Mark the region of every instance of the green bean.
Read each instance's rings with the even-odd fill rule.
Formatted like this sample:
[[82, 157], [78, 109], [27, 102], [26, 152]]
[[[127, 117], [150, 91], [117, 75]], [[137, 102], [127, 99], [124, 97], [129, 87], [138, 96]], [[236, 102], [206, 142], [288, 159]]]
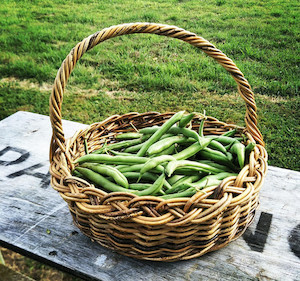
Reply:
[[161, 126], [158, 126], [157, 125], [150, 127], [146, 127], [139, 130], [139, 132], [145, 135], [149, 135], [147, 134], [151, 135], [155, 133], [160, 127], [161, 129]]
[[195, 113], [191, 113], [187, 115], [182, 117], [180, 121], [179, 122], [178, 126], [182, 128], [185, 127], [191, 122], [195, 115]]
[[86, 163], [82, 164], [82, 167], [87, 168], [102, 175], [104, 175], [113, 178], [114, 181], [119, 185], [125, 188], [128, 188], [128, 182], [126, 178], [120, 171], [115, 168], [111, 166], [98, 164]]
[[169, 162], [165, 169], [166, 174], [167, 174], [169, 178], [178, 167], [184, 167], [193, 170], [200, 171], [208, 173], [212, 173], [215, 174], [224, 172], [224, 170], [211, 166], [207, 164], [197, 162], [188, 160], [182, 160], [178, 161], [173, 161]]
[[[210, 160], [205, 160], [205, 159], [203, 160], [197, 160], [197, 162], [205, 164], [207, 164], [214, 167], [227, 172], [232, 172], [232, 170], [227, 166], [220, 164], [219, 164], [215, 162]], [[229, 153], [228, 151], [227, 153]]]
[[204, 137], [204, 126], [205, 118], [203, 118], [200, 123], [198, 134], [202, 137]]
[[72, 175], [77, 177], [81, 178], [84, 176], [80, 173], [78, 172], [80, 171], [74, 170], [72, 171]]
[[175, 184], [177, 181], [184, 177], [184, 175], [174, 175], [167, 180], [169, 183], [171, 185]]
[[121, 156], [133, 156], [136, 154], [126, 152], [122, 152], [113, 150], [110, 150], [110, 153], [114, 155]]
[[138, 139], [142, 137], [142, 134], [137, 132], [129, 132], [125, 133], [122, 133], [115, 136], [116, 139], [119, 140], [127, 140]]
[[140, 149], [144, 144], [144, 141], [143, 143], [139, 143], [139, 144], [128, 147], [123, 151], [126, 153], [134, 153], [139, 151]]
[[[123, 173], [126, 172], [134, 172], [138, 171], [139, 172], [144, 165], [145, 164], [136, 164], [134, 165], [128, 165], [118, 168], [120, 167], [116, 167], [119, 171]], [[164, 167], [160, 165], [159, 165], [154, 168], [156, 169], [151, 170], [151, 172], [156, 173], [160, 173], [160, 174], [164, 172]]]
[[174, 175], [178, 175], [191, 176], [197, 174], [195, 173], [200, 173], [200, 171], [191, 170], [191, 169], [184, 167], [179, 167], [181, 168], [177, 168], [173, 173]]
[[[129, 153], [134, 153], [139, 151], [144, 144], [144, 142], [143, 142], [141, 143], [140, 143], [136, 145], [134, 145], [125, 149], [124, 152]], [[162, 136], [161, 139], [161, 140], [168, 137], [173, 136], [170, 134], [166, 134]], [[150, 135], [146, 135], [147, 137], [148, 140], [150, 137]], [[142, 139], [143, 141], [143, 136]]]
[[106, 146], [102, 146], [101, 148], [97, 150], [92, 152], [94, 154], [98, 154], [102, 153], [106, 151], [112, 150], [116, 150], [126, 148], [131, 146], [134, 145], [141, 143], [141, 140], [139, 139], [132, 139], [134, 140], [130, 140], [119, 142], [113, 143]]
[[150, 187], [152, 187], [152, 184], [144, 183], [131, 183], [130, 185], [129, 183], [129, 188], [133, 190], [144, 190]]
[[177, 126], [174, 126], [169, 129], [168, 133], [170, 133], [175, 135], [182, 134], [187, 137], [190, 138], [192, 138], [199, 142], [201, 145], [201, 141], [203, 138], [199, 136], [199, 135], [196, 131], [186, 128], [181, 128]]
[[162, 135], [166, 133], [169, 129], [171, 127], [178, 121], [180, 120], [184, 113], [184, 111], [181, 111], [175, 114], [158, 129], [145, 143], [139, 151], [138, 150], [137, 156], [144, 156], [144, 155], [150, 146], [161, 138]]
[[233, 160], [233, 156], [231, 152], [226, 152], [227, 159], [232, 162]]
[[156, 157], [164, 155], [171, 155], [176, 151], [176, 147], [174, 143], [173, 145], [168, 148], [167, 148], [159, 153], [151, 155], [150, 157]]
[[85, 137], [84, 140], [84, 145], [85, 153], [88, 154], [89, 154], [87, 141]]
[[227, 145], [224, 146], [227, 152], [228, 151], [229, 151], [231, 147], [234, 142], [232, 143], [231, 143]]
[[227, 156], [222, 153], [222, 152], [208, 148], [204, 148], [203, 150], [199, 151], [199, 153], [198, 153], [202, 158], [203, 159], [207, 159], [212, 160], [220, 164], [222, 164], [228, 166], [230, 167], [228, 168], [233, 168], [233, 164], [228, 160]]
[[[137, 183], [131, 183], [133, 184], [129, 184], [129, 188], [134, 190], [138, 190], [142, 191], [146, 189], [146, 188], [150, 188], [152, 185], [153, 184]], [[157, 194], [164, 195], [166, 194], [162, 189], [158, 191]]]
[[223, 136], [232, 137], [236, 134], [237, 130], [238, 129], [233, 129], [231, 130], [226, 132], [221, 135]]
[[233, 144], [230, 150], [230, 152], [231, 152], [237, 155], [238, 163], [239, 163], [239, 167], [242, 168], [244, 167], [245, 157], [245, 146], [241, 143], [239, 142], [237, 142]]
[[156, 181], [149, 187], [144, 190], [138, 191], [135, 194], [139, 196], [154, 195], [160, 191], [163, 185], [165, 178], [164, 174], [162, 174], [162, 175], [158, 177]]
[[150, 170], [155, 168], [156, 167], [160, 164], [165, 162], [174, 160], [176, 159], [172, 156], [170, 155], [162, 155], [157, 157], [151, 158], [147, 161], [141, 169], [140, 172], [141, 175]]
[[[138, 172], [124, 172], [123, 174], [126, 178], [130, 180], [131, 179], [135, 180], [139, 179], [140, 175], [140, 173]], [[141, 178], [147, 180], [152, 181], [154, 182], [158, 177], [158, 175], [156, 174], [154, 174], [147, 172], [143, 174], [142, 174]]]
[[200, 144], [197, 142], [191, 145], [187, 148], [176, 154], [172, 155], [176, 160], [183, 160], [189, 158], [194, 155], [201, 150], [203, 150], [211, 141], [211, 139], [202, 138], [205, 140], [201, 143], [203, 144]]
[[98, 173], [95, 172], [87, 168], [80, 167], [76, 167], [75, 170], [76, 170], [80, 173], [86, 178], [98, 186], [100, 186], [109, 191], [116, 192], [130, 192], [130, 190], [126, 188], [124, 188], [118, 185], [113, 183]]
[[223, 153], [226, 153], [227, 151], [225, 147], [219, 142], [217, 140], [213, 140], [209, 143], [208, 147], [218, 150]]
[[225, 172], [214, 175], [209, 175], [196, 182], [188, 184], [191, 186], [196, 188], [196, 190], [199, 190], [210, 186], [219, 185], [223, 179], [224, 179], [231, 176], [236, 176], [238, 175], [234, 173], [230, 173]]
[[78, 163], [89, 162], [99, 163], [118, 164], [142, 164], [147, 162], [149, 158], [144, 157], [132, 156], [113, 156], [105, 154], [88, 154], [90, 155], [85, 155], [77, 159], [74, 163], [74, 164]]
[[220, 136], [209, 135], [204, 137], [209, 138], [211, 138], [223, 144], [224, 145], [226, 145], [234, 143], [238, 141], [240, 141], [244, 139], [240, 137], [234, 138], [226, 136], [224, 136], [220, 135]]
[[256, 144], [253, 142], [251, 142], [246, 146], [245, 151], [245, 159], [249, 159], [248, 158], [253, 149], [255, 148]]
[[151, 155], [159, 153], [176, 143], [179, 143], [187, 140], [187, 138], [182, 136], [170, 136], [172, 137], [165, 138], [158, 141], [150, 146], [147, 152], [148, 155]]
[[159, 192], [160, 192], [163, 185], [165, 179], [164, 174], [158, 177], [156, 181], [151, 185], [150, 186], [146, 185], [146, 189], [142, 190], [139, 190], [127, 189], [117, 185], [111, 182], [104, 177], [97, 173], [89, 169], [80, 167], [77, 167], [76, 170], [77, 170], [85, 177], [97, 185], [103, 187], [103, 188], [112, 192], [129, 192], [135, 194], [139, 196], [154, 195]]
[[[142, 174], [141, 178], [145, 180], [154, 181], [159, 177], [157, 176], [159, 175], [155, 174], [149, 172], [145, 172], [147, 173]], [[126, 172], [122, 174], [127, 177], [125, 178], [131, 179], [140, 180], [140, 173], [136, 172]], [[169, 181], [165, 180], [164, 181], [163, 185], [167, 190], [172, 188], [172, 186], [167, 182]], [[131, 188], [130, 185], [129, 188]]]
[[172, 188], [167, 190], [166, 192], [167, 194], [177, 192], [181, 189], [181, 185], [188, 184], [186, 183], [191, 183], [200, 179], [201, 177], [200, 173], [199, 175], [187, 176], [185, 176], [183, 177], [174, 184], [173, 183]]
[[[177, 135], [182, 134], [187, 137], [195, 139], [195, 140], [200, 142], [201, 138], [197, 133], [196, 131], [186, 128], [182, 128], [177, 126], [173, 126], [166, 132], [173, 135]], [[156, 126], [152, 126], [154, 127], [146, 128], [139, 131], [142, 132], [142, 130], [147, 129], [149, 129], [144, 132], [150, 133], [148, 132], [150, 132], [153, 134], [157, 132], [161, 127]]]
[[160, 197], [166, 200], [176, 198], [181, 198], [190, 197], [192, 196], [197, 192], [195, 188], [193, 187], [191, 187], [181, 192], [169, 194], [161, 196]]

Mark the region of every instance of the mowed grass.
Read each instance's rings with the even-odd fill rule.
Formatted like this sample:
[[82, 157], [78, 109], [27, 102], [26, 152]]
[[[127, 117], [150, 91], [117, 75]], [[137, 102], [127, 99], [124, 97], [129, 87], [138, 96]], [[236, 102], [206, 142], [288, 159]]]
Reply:
[[[214, 44], [234, 61], [247, 78], [255, 93], [258, 109], [259, 126], [265, 139], [271, 165], [300, 170], [298, 141], [299, 135], [299, 1], [244, 1], [240, 0], [232, 1], [221, 0], [213, 1], [161, 1], [44, 1], [2, 1], [0, 8], [0, 120], [19, 110], [24, 110], [48, 115], [48, 102], [52, 84], [60, 64], [75, 44], [96, 31], [115, 24], [130, 22], [156, 22], [179, 26], [202, 36]], [[86, 123], [98, 122], [113, 114], [121, 114], [132, 111], [144, 112], [149, 111], [176, 111], [184, 109], [188, 111], [203, 111], [224, 121], [244, 125], [245, 106], [242, 99], [238, 96], [235, 82], [227, 72], [219, 65], [200, 51], [186, 43], [174, 39], [145, 34], [138, 34], [119, 37], [107, 41], [96, 47], [84, 56], [77, 65], [68, 82], [63, 105], [63, 118]]]

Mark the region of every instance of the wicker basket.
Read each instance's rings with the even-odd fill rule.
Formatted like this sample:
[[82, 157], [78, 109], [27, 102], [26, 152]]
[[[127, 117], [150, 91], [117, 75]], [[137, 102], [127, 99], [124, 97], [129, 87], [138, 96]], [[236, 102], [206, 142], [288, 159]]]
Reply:
[[[267, 155], [260, 131], [257, 127], [256, 107], [253, 93], [247, 81], [241, 72], [232, 61], [212, 44], [195, 34], [174, 26], [149, 23], [132, 23], [109, 27], [90, 36], [75, 46], [63, 62], [59, 70], [55, 80], [50, 100], [50, 115], [53, 131], [50, 149], [50, 160], [51, 184], [68, 204], [75, 223], [82, 232], [105, 247], [112, 249], [124, 255], [136, 258], [157, 261], [171, 261], [191, 259], [223, 247], [241, 235], [252, 221], [258, 204], [258, 197], [267, 169]], [[107, 193], [82, 180], [71, 175], [74, 160], [85, 154], [83, 142], [87, 141], [89, 151], [99, 149], [104, 142], [114, 143], [116, 134], [138, 128], [162, 124], [174, 113], [167, 113], [161, 114], [156, 112], [138, 113], [129, 113], [121, 116], [115, 115], [102, 122], [93, 124], [86, 129], [78, 132], [70, 139], [65, 140], [62, 126], [61, 111], [64, 90], [68, 78], [77, 62], [85, 52], [107, 39], [121, 35], [134, 33], [150, 33], [172, 37], [182, 40], [202, 50], [220, 64], [230, 73], [237, 83], [239, 93], [246, 103], [245, 128], [238, 128], [238, 132], [246, 134], [251, 141], [255, 141], [257, 146], [251, 153], [247, 164], [236, 177], [225, 178], [219, 186], [209, 188], [197, 193], [192, 198], [181, 198], [166, 200], [157, 197], [149, 196], [140, 197], [129, 193]], [[221, 134], [237, 126], [223, 123], [210, 116], [205, 123], [204, 134]], [[196, 116], [193, 121], [195, 130], [201, 116]]]

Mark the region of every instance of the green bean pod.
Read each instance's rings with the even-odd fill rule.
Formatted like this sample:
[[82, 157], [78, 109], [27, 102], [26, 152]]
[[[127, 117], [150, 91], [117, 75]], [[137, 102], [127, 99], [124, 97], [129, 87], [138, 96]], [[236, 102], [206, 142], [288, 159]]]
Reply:
[[[135, 190], [143, 191], [144, 190], [147, 188], [149, 188], [153, 185], [152, 184], [138, 183], [131, 183], [133, 184], [129, 184], [129, 188]], [[166, 194], [162, 189], [158, 191], [157, 194], [161, 195], [165, 195]]]
[[98, 173], [91, 170], [87, 168], [80, 167], [76, 167], [75, 170], [76, 170], [86, 178], [92, 182], [96, 185], [102, 187], [107, 190], [113, 192], [131, 192], [133, 191], [126, 188], [124, 188], [110, 181]]
[[187, 148], [181, 151], [180, 152], [173, 155], [172, 156], [177, 160], [183, 160], [188, 158], [194, 155], [205, 148], [211, 141], [211, 139], [201, 138], [203, 139], [202, 144], [200, 144], [197, 142], [191, 145]]
[[169, 155], [162, 155], [157, 157], [151, 158], [147, 161], [141, 169], [140, 172], [141, 175], [163, 163], [168, 161], [172, 161], [176, 159], [173, 156]]
[[223, 136], [232, 137], [236, 134], [237, 130], [238, 129], [233, 129], [231, 130], [226, 132], [221, 135]]
[[238, 162], [241, 169], [244, 167], [245, 157], [245, 147], [242, 143], [238, 142], [237, 142], [233, 144], [230, 150], [230, 152], [231, 152], [237, 155]]
[[243, 140], [243, 138], [241, 137], [237, 137], [235, 138], [221, 135], [219, 136], [209, 135], [204, 137], [209, 138], [210, 138], [215, 140], [223, 144], [223, 145], [227, 145], [232, 144], [239, 141]]
[[139, 151], [138, 150], [137, 156], [144, 156], [144, 155], [150, 146], [161, 138], [161, 136], [167, 132], [173, 125], [181, 119], [184, 113], [184, 111], [181, 111], [175, 114], [158, 129], [145, 143]]
[[204, 137], [204, 126], [205, 118], [203, 118], [200, 123], [199, 130], [198, 129], [198, 134], [202, 137]]
[[[147, 140], [152, 136], [149, 134], [145, 135], [144, 134], [141, 138], [141, 140], [138, 144], [130, 146], [126, 148], [125, 149], [123, 152], [128, 153], [135, 153], [139, 151], [144, 144], [146, 140]], [[162, 138], [164, 137], [163, 135]]]
[[191, 170], [200, 171], [208, 173], [212, 173], [215, 174], [224, 172], [224, 170], [211, 166], [207, 164], [197, 162], [188, 160], [180, 160], [176, 161], [170, 161], [166, 167], [165, 170], [165, 171], [169, 178], [178, 167], [184, 167]]
[[196, 182], [194, 182], [187, 185], [194, 187], [197, 190], [203, 189], [203, 188], [216, 185], [219, 185], [223, 179], [224, 179], [231, 176], [237, 176], [237, 174], [224, 172], [225, 173], [221, 173], [214, 175], [209, 175]]
[[230, 162], [226, 155], [225, 156], [222, 152], [208, 148], [204, 148], [203, 150], [199, 151], [199, 153], [198, 154], [204, 159], [212, 160], [220, 164], [228, 166], [230, 168], [234, 168], [234, 167], [231, 161]]
[[139, 151], [140, 149], [144, 144], [145, 143], [141, 143], [134, 145], [126, 148], [124, 151], [126, 153], [135, 153]]
[[187, 138], [182, 136], [170, 136], [172, 137], [165, 138], [158, 141], [150, 146], [147, 152], [147, 154], [151, 156], [151, 155], [159, 153], [176, 143], [179, 143], [187, 141]]
[[[139, 179], [140, 175], [140, 173], [138, 172], [124, 172], [123, 175], [129, 180], [135, 180]], [[141, 178], [146, 180], [154, 182], [158, 177], [158, 175], [156, 174], [154, 174], [147, 172], [143, 174], [142, 174]]]
[[83, 176], [80, 172], [74, 169], [72, 172], [72, 175], [76, 177], [82, 178]]
[[179, 179], [186, 177], [183, 175], [175, 175], [177, 174], [174, 175], [167, 180], [171, 186], [175, 184], [178, 180], [181, 180]]
[[[143, 164], [136, 164], [134, 165], [128, 165], [120, 167], [116, 167], [119, 171], [123, 173], [126, 172], [140, 172], [141, 168], [145, 165]], [[164, 167], [160, 165], [159, 165], [152, 169], [151, 172], [156, 173], [160, 173], [160, 174], [164, 172]]]
[[248, 159], [250, 154], [254, 149], [256, 145], [254, 142], [251, 142], [246, 146], [245, 151], [245, 159]]
[[192, 138], [199, 142], [200, 145], [201, 143], [202, 137], [200, 137], [198, 133], [195, 131], [191, 129], [187, 128], [183, 128], [176, 126], [174, 126], [169, 129], [168, 133], [176, 135], [181, 134], [189, 138]]
[[132, 140], [128, 140], [120, 142], [113, 143], [105, 146], [105, 145], [103, 146], [99, 149], [92, 152], [94, 154], [100, 154], [106, 151], [115, 150], [117, 150], [133, 146], [134, 145], [141, 143], [141, 140], [139, 139], [134, 139]]
[[106, 154], [88, 154], [90, 155], [85, 155], [75, 160], [74, 164], [79, 163], [79, 164], [85, 162], [101, 163], [116, 164], [142, 164], [147, 162], [149, 158], [136, 156], [113, 156]]
[[127, 140], [138, 139], [142, 137], [142, 134], [137, 132], [129, 132], [125, 133], [118, 134], [114, 137], [118, 140]]
[[227, 150], [226, 149], [222, 144], [223, 143], [221, 143], [216, 140], [212, 140], [209, 144], [208, 147], [212, 148], [213, 149], [217, 150], [225, 154], [226, 154]]
[[191, 197], [197, 192], [195, 188], [193, 187], [191, 187], [181, 192], [169, 194], [161, 196], [160, 197], [166, 200], [170, 199], [179, 198]]
[[81, 165], [83, 166], [81, 167], [87, 168], [93, 171], [102, 175], [110, 177], [119, 185], [125, 188], [128, 188], [128, 183], [127, 179], [120, 171], [115, 168], [111, 166], [98, 164], [86, 163], [85, 163]]
[[189, 183], [191, 183], [198, 180], [202, 177], [204, 177], [200, 175], [202, 174], [197, 174], [199, 175], [185, 176], [180, 179], [174, 184], [173, 183], [172, 188], [167, 190], [166, 192], [167, 194], [177, 192], [180, 190], [182, 184], [183, 185]]
[[176, 151], [176, 147], [174, 143], [173, 145], [167, 148], [159, 153], [155, 154], [153, 154], [149, 157], [153, 158], [151, 157], [156, 157], [164, 155], [171, 155]]
[[[197, 160], [197, 162], [210, 165], [211, 166], [215, 167], [226, 172], [232, 172], [232, 170], [227, 166], [217, 163], [213, 161], [204, 159], [205, 160]], [[229, 153], [228, 151], [227, 153]]]
[[149, 187], [144, 190], [138, 191], [135, 194], [139, 196], [155, 195], [156, 194], [161, 191], [163, 184], [165, 180], [165, 177], [163, 173], [162, 175], [158, 177], [156, 181]]
[[160, 128], [162, 127], [160, 126], [154, 125], [156, 126], [147, 127], [140, 129], [139, 132], [145, 135], [152, 135]]
[[133, 153], [123, 152], [112, 150], [110, 150], [110, 153], [117, 156], [134, 156], [134, 154]]
[[195, 113], [191, 113], [187, 115], [182, 117], [180, 121], [179, 122], [178, 126], [182, 128], [185, 127], [191, 122], [195, 115]]

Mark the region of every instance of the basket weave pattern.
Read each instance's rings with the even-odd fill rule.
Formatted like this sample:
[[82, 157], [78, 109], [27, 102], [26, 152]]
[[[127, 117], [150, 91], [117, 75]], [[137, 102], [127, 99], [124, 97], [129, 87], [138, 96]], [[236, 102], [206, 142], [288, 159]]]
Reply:
[[[50, 149], [50, 160], [51, 184], [68, 204], [75, 223], [82, 232], [105, 247], [115, 250], [122, 254], [141, 259], [160, 261], [174, 261], [194, 258], [224, 246], [241, 235], [253, 219], [258, 203], [258, 195], [267, 170], [267, 156], [262, 137], [257, 126], [256, 106], [253, 93], [247, 81], [235, 64], [213, 45], [201, 37], [177, 27], [158, 24], [144, 23], [133, 23], [114, 26], [95, 33], [76, 45], [64, 61], [56, 77], [50, 99], [50, 116], [53, 132]], [[230, 73], [237, 83], [239, 92], [246, 104], [246, 113], [245, 118], [246, 128], [241, 128], [231, 124], [227, 124], [212, 117], [208, 118], [205, 123], [204, 134], [221, 134], [233, 128], [237, 128], [240, 135], [244, 132], [250, 141], [256, 142], [257, 146], [251, 153], [247, 164], [236, 177], [228, 177], [218, 186], [210, 187], [198, 192], [192, 198], [179, 198], [166, 200], [152, 196], [146, 196], [140, 197], [129, 193], [117, 192], [108, 193], [95, 187], [84, 180], [72, 176], [73, 162], [84, 154], [84, 141], [86, 140], [89, 151], [97, 150], [105, 143], [114, 143], [116, 134], [155, 125], [161, 125], [172, 116], [172, 112], [161, 114], [156, 112], [138, 113], [129, 113], [121, 116], [115, 115], [101, 122], [90, 125], [87, 129], [79, 131], [71, 138], [66, 140], [63, 132], [61, 114], [62, 98], [67, 81], [76, 63], [85, 52], [107, 39], [121, 35], [134, 33], [151, 33], [180, 39], [202, 50], [217, 61]], [[197, 130], [202, 116], [196, 116], [193, 121], [193, 129]]]

